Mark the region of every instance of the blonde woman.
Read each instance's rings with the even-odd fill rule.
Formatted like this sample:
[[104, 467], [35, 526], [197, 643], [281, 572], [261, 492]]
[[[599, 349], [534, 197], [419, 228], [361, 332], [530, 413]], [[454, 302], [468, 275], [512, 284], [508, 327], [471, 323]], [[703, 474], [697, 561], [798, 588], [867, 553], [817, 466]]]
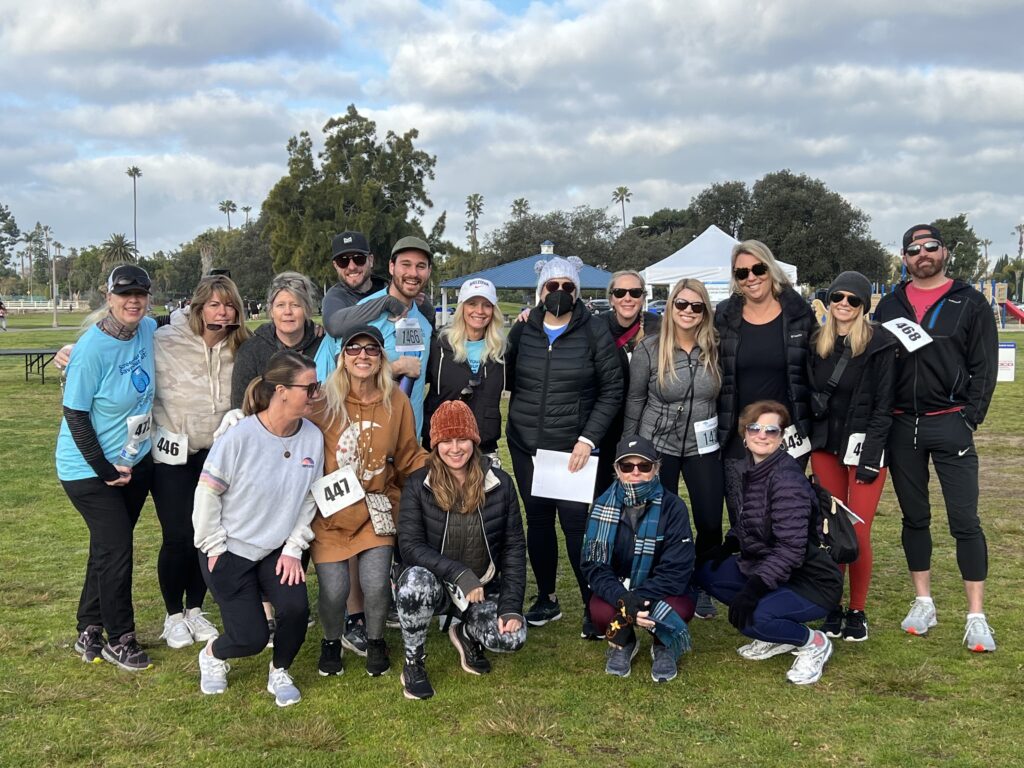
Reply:
[[429, 449], [431, 444], [429, 429], [431, 416], [443, 402], [457, 400], [465, 402], [474, 414], [481, 437], [480, 451], [495, 460], [501, 429], [500, 400], [505, 384], [505, 347], [504, 318], [498, 306], [495, 286], [488, 280], [475, 278], [466, 281], [461, 287], [452, 323], [432, 337], [427, 374], [428, 394], [425, 401], [423, 443]]
[[310, 418], [323, 430], [326, 474], [345, 473], [349, 487], [358, 482], [366, 497], [336, 509], [320, 509], [311, 524], [315, 537], [311, 550], [320, 589], [318, 606], [324, 634], [318, 668], [323, 677], [342, 674], [342, 638], [346, 603], [350, 589], [349, 558], [358, 559], [358, 576], [363, 592], [367, 640], [366, 669], [369, 676], [383, 675], [391, 666], [383, 632], [390, 601], [390, 574], [395, 538], [395, 525], [402, 488], [409, 475], [423, 465], [428, 455], [418, 444], [412, 407], [407, 396], [393, 383], [392, 369], [384, 350], [384, 339], [378, 328], [368, 325], [355, 328], [343, 342], [337, 366], [325, 383], [326, 398], [317, 405]]
[[[709, 294], [702, 282], [692, 279], [682, 279], [670, 291], [664, 321], [658, 335], [644, 339], [633, 354], [630, 369], [630, 385], [626, 401], [624, 430], [626, 434], [638, 434], [652, 441], [661, 456], [660, 480], [666, 489], [677, 494], [681, 473], [686, 485], [697, 535], [696, 550], [698, 557], [721, 542], [724, 487], [718, 438], [717, 401], [722, 379], [718, 359], [718, 338], [711, 319]], [[716, 613], [712, 603], [701, 599], [697, 614], [708, 619]]]

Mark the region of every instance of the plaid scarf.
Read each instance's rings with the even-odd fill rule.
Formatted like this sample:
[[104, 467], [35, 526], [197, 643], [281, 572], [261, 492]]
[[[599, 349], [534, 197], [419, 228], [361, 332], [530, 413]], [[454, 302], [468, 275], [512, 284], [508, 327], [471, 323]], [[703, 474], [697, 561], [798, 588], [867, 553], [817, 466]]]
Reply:
[[[583, 546], [583, 561], [610, 565], [622, 509], [626, 506], [646, 506], [646, 513], [638, 521], [630, 579], [633, 590], [642, 585], [650, 573], [657, 543], [657, 534], [664, 491], [659, 479], [655, 478], [649, 482], [637, 484], [622, 483], [616, 479], [608, 490], [597, 499], [590, 514]], [[649, 618], [656, 623], [653, 632], [663, 644], [671, 649], [676, 657], [691, 649], [692, 645], [687, 625], [667, 602], [659, 600], [651, 607]]]

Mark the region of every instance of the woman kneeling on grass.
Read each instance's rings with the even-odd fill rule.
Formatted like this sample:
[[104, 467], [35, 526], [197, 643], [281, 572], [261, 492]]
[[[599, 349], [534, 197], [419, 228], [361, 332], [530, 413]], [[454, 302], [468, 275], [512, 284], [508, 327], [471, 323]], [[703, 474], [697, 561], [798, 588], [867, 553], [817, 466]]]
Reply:
[[709, 594], [729, 606], [729, 622], [754, 641], [738, 649], [739, 655], [751, 660], [761, 660], [796, 650], [796, 659], [786, 676], [790, 682], [802, 685], [817, 683], [833, 648], [825, 633], [807, 628], [804, 623], [823, 618], [842, 595], [842, 578], [836, 565], [810, 534], [815, 495], [798, 462], [782, 450], [782, 431], [790, 424], [787, 408], [774, 400], [752, 402], [739, 416], [739, 434], [743, 435], [749, 459], [742, 480], [742, 500], [736, 523], [720, 545], [707, 552], [707, 559], [698, 569], [697, 580]]
[[511, 478], [479, 451], [480, 435], [472, 410], [462, 401], [443, 401], [430, 421], [430, 441], [433, 447], [427, 465], [411, 475], [403, 493], [398, 526], [398, 544], [405, 567], [396, 585], [396, 602], [405, 648], [405, 663], [402, 678], [406, 699], [426, 699], [435, 693], [426, 674], [424, 645], [430, 620], [435, 613], [454, 613], [462, 622], [450, 626], [449, 635], [465, 671], [477, 675], [489, 673], [492, 668], [482, 649], [505, 653], [521, 649], [527, 637], [522, 607], [526, 576], [525, 540], [517, 497]]
[[205, 580], [221, 611], [225, 632], [208, 643], [199, 655], [202, 694], [221, 694], [227, 689], [227, 659], [255, 655], [266, 647], [270, 633], [260, 598], [265, 594], [276, 612], [276, 631], [267, 687], [280, 708], [298, 702], [301, 696], [287, 671], [305, 639], [309, 609], [301, 556], [314, 536], [309, 526], [316, 508], [310, 489], [323, 472], [323, 437], [315, 425], [303, 418], [318, 390], [314, 362], [294, 351], [282, 351], [272, 355], [263, 376], [256, 376], [246, 391], [243, 408], [248, 417], [215, 441], [206, 460], [195, 495], [194, 530]]
[[583, 546], [582, 569], [593, 592], [588, 609], [597, 631], [608, 639], [606, 673], [627, 678], [639, 647], [633, 624], [653, 634], [651, 678], [656, 682], [668, 682], [676, 677], [678, 656], [692, 648], [687, 623], [694, 615], [695, 597], [688, 593], [696, 555], [686, 506], [680, 497], [664, 489], [659, 478], [659, 458], [652, 442], [638, 435], [628, 435], [619, 442], [615, 452], [616, 481], [596, 501], [590, 515]]

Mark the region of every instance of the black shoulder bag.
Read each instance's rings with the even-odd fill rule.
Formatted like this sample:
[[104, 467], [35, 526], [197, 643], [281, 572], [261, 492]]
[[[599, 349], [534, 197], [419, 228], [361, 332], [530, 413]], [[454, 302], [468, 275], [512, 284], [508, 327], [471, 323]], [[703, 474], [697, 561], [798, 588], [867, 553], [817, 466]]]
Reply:
[[815, 420], [823, 419], [828, 414], [830, 397], [840, 381], [843, 374], [852, 355], [852, 350], [847, 342], [844, 350], [822, 392], [811, 392], [811, 405], [812, 415]]

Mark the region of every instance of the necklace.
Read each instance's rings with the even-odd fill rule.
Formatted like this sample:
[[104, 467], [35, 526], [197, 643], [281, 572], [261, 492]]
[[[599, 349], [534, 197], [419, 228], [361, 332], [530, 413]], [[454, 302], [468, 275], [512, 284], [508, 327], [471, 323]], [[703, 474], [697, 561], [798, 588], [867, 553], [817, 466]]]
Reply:
[[265, 411], [267, 423], [267, 429], [281, 444], [284, 449], [283, 454], [284, 458], [288, 460], [291, 456], [291, 453], [286, 443], [276, 432], [269, 416]]

